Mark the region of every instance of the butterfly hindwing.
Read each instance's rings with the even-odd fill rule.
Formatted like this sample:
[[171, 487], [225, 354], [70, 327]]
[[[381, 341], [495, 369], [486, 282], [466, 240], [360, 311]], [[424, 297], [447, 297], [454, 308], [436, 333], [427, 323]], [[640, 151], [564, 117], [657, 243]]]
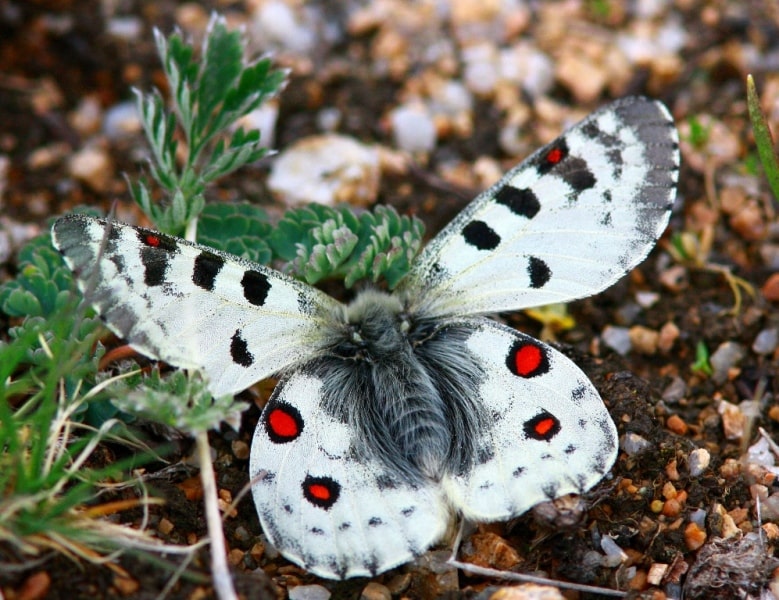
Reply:
[[[323, 577], [338, 578], [373, 575], [413, 559], [441, 537], [449, 519], [439, 486], [434, 483], [414, 485], [404, 481], [377, 461], [357, 454], [354, 429], [327, 414], [321, 403], [322, 381], [302, 368], [279, 384], [263, 412], [253, 440], [250, 466], [255, 504], [264, 530], [276, 548], [288, 559]], [[368, 398], [356, 398], [355, 402], [370, 402]]]
[[600, 109], [524, 161], [478, 197], [426, 246], [399, 289], [409, 300], [411, 311], [429, 316], [484, 314], [568, 301], [597, 293], [615, 282], [646, 256], [667, 225], [674, 196], [679, 163], [678, 138], [671, 118], [663, 104], [643, 98], [627, 98]]
[[76, 275], [80, 287], [110, 328], [145, 356], [166, 361], [178, 367], [202, 369], [209, 377], [209, 389], [216, 395], [237, 392], [289, 365], [305, 359], [316, 351], [321, 339], [322, 324], [329, 311], [337, 310], [338, 303], [319, 291], [267, 268], [212, 249], [149, 230], [79, 215], [71, 215], [58, 219], [53, 228], [53, 242]]
[[466, 472], [449, 476], [443, 485], [450, 503], [464, 515], [476, 521], [506, 520], [522, 514], [537, 503], [571, 493], [581, 493], [589, 489], [606, 474], [616, 458], [617, 436], [615, 427], [597, 391], [584, 373], [568, 358], [548, 345], [500, 324], [485, 319], [473, 322], [473, 333], [467, 340], [466, 346], [478, 359], [485, 374], [478, 392], [483, 408], [490, 417], [487, 425], [477, 433], [475, 464]]

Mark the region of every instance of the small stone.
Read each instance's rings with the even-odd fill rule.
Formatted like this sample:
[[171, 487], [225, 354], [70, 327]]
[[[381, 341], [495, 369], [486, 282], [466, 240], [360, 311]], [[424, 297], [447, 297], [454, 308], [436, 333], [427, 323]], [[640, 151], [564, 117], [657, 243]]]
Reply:
[[657, 346], [660, 351], [666, 353], [671, 351], [675, 342], [680, 336], [680, 331], [677, 325], [670, 321], [665, 323], [660, 330]]
[[126, 576], [116, 575], [113, 580], [113, 586], [124, 596], [134, 596], [140, 588], [140, 582], [133, 578]]
[[711, 456], [708, 450], [703, 448], [699, 448], [690, 452], [688, 459], [688, 464], [691, 476], [698, 477], [709, 467]]
[[390, 120], [392, 127], [395, 144], [400, 149], [410, 153], [429, 153], [435, 148], [437, 137], [435, 122], [430, 114], [423, 107], [404, 105], [393, 110], [390, 115]]
[[108, 154], [104, 149], [94, 146], [86, 146], [71, 156], [68, 165], [70, 175], [84, 183], [97, 192], [104, 192], [108, 190], [109, 185], [113, 178], [114, 174], [113, 164]]
[[173, 530], [175, 526], [171, 521], [166, 518], [162, 518], [158, 524], [157, 528], [159, 532], [165, 535], [169, 535]]
[[645, 309], [651, 308], [653, 306], [658, 302], [660, 298], [660, 294], [655, 292], [645, 291], [640, 291], [636, 293], [636, 301], [638, 305]]
[[690, 550], [696, 550], [703, 546], [707, 537], [706, 531], [694, 522], [689, 522], [684, 531], [684, 538], [686, 547]]
[[762, 287], [761, 292], [765, 299], [772, 302], [776, 302], [779, 301], [779, 273], [775, 273], [770, 276]]
[[673, 292], [679, 292], [686, 288], [688, 284], [687, 277], [687, 269], [681, 265], [674, 265], [661, 272], [659, 279], [662, 285], [667, 289]]
[[95, 134], [100, 129], [101, 125], [103, 112], [97, 95], [87, 95], [80, 100], [74, 111], [69, 114], [68, 119], [71, 126], [84, 138]]
[[515, 586], [505, 587], [499, 589], [488, 596], [488, 600], [564, 600], [565, 598], [558, 589], [554, 587], [530, 583]]
[[628, 432], [620, 439], [620, 446], [623, 451], [632, 456], [642, 453], [650, 449], [653, 445], [647, 440], [638, 434], [632, 432]]
[[302, 138], [279, 155], [273, 165], [267, 184], [272, 192], [291, 205], [310, 203], [333, 205], [344, 202], [359, 206], [370, 205], [377, 196], [380, 176], [378, 152], [373, 148], [346, 136], [331, 134]]
[[604, 88], [608, 83], [608, 76], [605, 69], [595, 64], [587, 57], [577, 52], [569, 51], [558, 58], [555, 69], [556, 78], [562, 85], [570, 90], [579, 103], [586, 104], [594, 101], [602, 92]]
[[228, 556], [228, 560], [231, 565], [236, 566], [240, 565], [244, 559], [245, 551], [236, 548], [229, 551]]
[[51, 576], [45, 571], [37, 571], [25, 579], [23, 584], [14, 597], [25, 600], [44, 600], [48, 594], [51, 584]]
[[688, 391], [686, 383], [681, 377], [676, 376], [662, 393], [662, 397], [663, 401], [669, 404], [673, 404], [677, 403], [685, 397]]
[[106, 27], [106, 32], [115, 38], [128, 42], [137, 42], [143, 35], [144, 22], [141, 18], [133, 16], [114, 16], [108, 20]]
[[756, 354], [763, 355], [773, 354], [779, 344], [779, 329], [775, 328], [768, 328], [760, 331], [757, 335], [752, 345], [752, 349]]
[[671, 431], [679, 435], [686, 435], [689, 429], [688, 425], [677, 415], [671, 415], [666, 421], [666, 427]]
[[249, 458], [250, 453], [250, 449], [248, 444], [241, 440], [234, 440], [231, 444], [231, 449], [235, 457], [241, 460], [245, 460]]
[[669, 565], [665, 563], [652, 563], [647, 574], [647, 584], [654, 586], [659, 586], [669, 568]]
[[643, 355], [652, 355], [656, 353], [659, 337], [659, 332], [640, 325], [636, 325], [629, 329], [629, 336], [632, 349]]
[[723, 400], [719, 403], [718, 410], [719, 414], [721, 415], [724, 433], [727, 439], [734, 440], [740, 440], [743, 436], [746, 423], [746, 418], [739, 406], [733, 404]]
[[360, 596], [360, 600], [392, 600], [392, 595], [389, 589], [385, 586], [376, 582], [370, 582], [363, 589]]
[[516, 550], [512, 547], [503, 538], [493, 533], [486, 532], [482, 533], [477, 533], [471, 536], [469, 544], [470, 549], [468, 561], [481, 566], [503, 570], [509, 570], [519, 564], [520, 558]]
[[608, 325], [602, 330], [601, 337], [604, 344], [619, 354], [623, 356], [627, 355], [631, 349], [631, 342], [629, 330], [627, 328]]
[[331, 593], [324, 586], [313, 584], [311, 585], [299, 585], [288, 589], [288, 596], [289, 600], [329, 600]]
[[265, 545], [260, 542], [257, 542], [250, 548], [249, 553], [253, 559], [257, 562], [259, 562], [265, 553]]
[[102, 131], [105, 136], [111, 140], [117, 140], [137, 134], [142, 131], [142, 123], [135, 102], [128, 101], [116, 104], [106, 110], [103, 120], [102, 127]]
[[604, 558], [602, 562], [603, 566], [614, 568], [627, 561], [628, 560], [628, 556], [623, 549], [619, 547], [611, 537], [607, 535], [602, 535], [600, 545], [606, 556]]
[[760, 510], [761, 518], [765, 521], [775, 521], [779, 520], [779, 493], [774, 493], [761, 501]]
[[715, 352], [710, 355], [709, 362], [713, 370], [712, 378], [715, 382], [720, 384], [725, 382], [730, 378], [731, 370], [742, 360], [745, 355], [745, 350], [741, 345], [735, 342], [727, 341], [719, 345]]

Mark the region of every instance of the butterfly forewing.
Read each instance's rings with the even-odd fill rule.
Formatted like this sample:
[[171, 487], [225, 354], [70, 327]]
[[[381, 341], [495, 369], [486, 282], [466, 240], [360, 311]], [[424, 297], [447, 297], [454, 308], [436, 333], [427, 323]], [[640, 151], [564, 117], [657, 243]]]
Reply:
[[152, 231], [79, 215], [71, 215], [58, 220], [53, 227], [53, 241], [78, 279], [79, 285], [111, 329], [144, 355], [165, 361], [177, 367], [202, 369], [210, 379], [209, 389], [216, 395], [237, 392], [291, 364], [301, 361], [315, 353], [322, 338], [323, 319], [338, 309], [338, 303], [319, 291], [272, 270], [221, 252]]
[[412, 312], [428, 316], [441, 316], [492, 313], [567, 301], [591, 295], [608, 287], [644, 258], [667, 225], [675, 193], [679, 159], [677, 134], [670, 116], [662, 104], [642, 98], [627, 98], [597, 111], [504, 176], [496, 185], [484, 192], [427, 245], [400, 288]]

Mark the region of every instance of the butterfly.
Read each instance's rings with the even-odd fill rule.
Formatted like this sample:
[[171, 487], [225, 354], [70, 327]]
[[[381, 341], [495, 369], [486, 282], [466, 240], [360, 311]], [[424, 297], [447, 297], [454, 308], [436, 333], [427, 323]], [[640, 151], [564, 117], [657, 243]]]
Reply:
[[424, 248], [393, 292], [365, 288], [347, 306], [316, 289], [270, 268], [154, 231], [79, 215], [64, 216], [53, 225], [53, 242], [109, 328], [144, 355], [205, 373], [214, 396], [236, 393], [273, 374], [281, 377], [257, 424], [250, 460], [254, 499], [264, 533], [286, 558], [321, 577], [337, 579], [374, 575], [414, 559], [441, 538], [454, 514], [473, 521], [509, 520], [541, 502], [571, 493], [583, 493], [603, 478], [617, 458], [617, 431], [595, 387], [572, 361], [550, 346], [487, 317], [491, 314], [574, 300], [594, 294], [616, 282], [648, 254], [666, 227], [675, 196], [679, 165], [678, 137], [671, 116], [660, 102], [632, 96], [603, 107], [525, 160], [478, 196]]

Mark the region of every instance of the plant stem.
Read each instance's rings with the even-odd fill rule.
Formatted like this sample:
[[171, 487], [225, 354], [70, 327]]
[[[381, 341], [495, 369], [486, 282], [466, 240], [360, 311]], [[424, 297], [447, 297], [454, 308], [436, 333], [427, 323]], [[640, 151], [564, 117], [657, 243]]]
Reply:
[[200, 465], [200, 473], [203, 489], [206, 520], [211, 544], [211, 567], [214, 589], [219, 600], [238, 600], [230, 574], [226, 558], [227, 557], [221, 515], [219, 511], [216, 480], [211, 457], [207, 430], [201, 430], [196, 433], [197, 452]]

